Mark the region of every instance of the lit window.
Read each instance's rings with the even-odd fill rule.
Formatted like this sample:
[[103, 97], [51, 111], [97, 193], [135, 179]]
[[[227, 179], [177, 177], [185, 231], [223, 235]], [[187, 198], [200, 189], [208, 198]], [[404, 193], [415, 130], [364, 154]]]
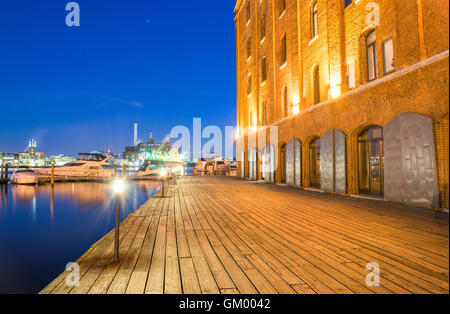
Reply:
[[265, 82], [267, 79], [267, 62], [266, 57], [264, 57], [262, 58], [261, 67], [261, 78], [262, 82]]
[[280, 51], [280, 65], [282, 65], [287, 62], [287, 49], [286, 34], [284, 34], [281, 40]]
[[354, 61], [352, 61], [347, 64], [347, 80], [348, 88], [351, 89], [355, 87], [355, 65]]
[[393, 43], [393, 39], [391, 38], [383, 42], [383, 54], [384, 72], [385, 74], [394, 71], [394, 60]]
[[318, 33], [318, 8], [317, 1], [315, 1], [311, 8], [311, 38], [314, 38]]
[[378, 75], [377, 70], [377, 64], [376, 43], [376, 39], [375, 32], [373, 31], [366, 37], [367, 67], [368, 81], [370, 81], [376, 79]]

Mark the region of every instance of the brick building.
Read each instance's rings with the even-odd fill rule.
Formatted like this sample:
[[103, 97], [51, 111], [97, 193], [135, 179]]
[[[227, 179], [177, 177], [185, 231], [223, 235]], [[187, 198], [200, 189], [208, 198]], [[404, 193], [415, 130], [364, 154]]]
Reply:
[[449, 128], [449, 21], [447, 0], [352, 0], [237, 0], [235, 11], [237, 54], [237, 114], [238, 132], [236, 138], [241, 176], [249, 179], [288, 184], [300, 188], [315, 188], [328, 192], [349, 195], [361, 194], [382, 197], [386, 200], [432, 208], [449, 208], [448, 146]]

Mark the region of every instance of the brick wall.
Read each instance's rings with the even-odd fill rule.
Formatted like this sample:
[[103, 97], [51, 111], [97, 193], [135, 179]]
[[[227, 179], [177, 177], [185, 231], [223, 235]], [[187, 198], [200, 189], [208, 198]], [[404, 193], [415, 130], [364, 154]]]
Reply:
[[[318, 0], [318, 36], [312, 39], [310, 23], [311, 0], [287, 0], [286, 12], [281, 15], [278, 9], [278, 0], [243, 0], [237, 2], [236, 15], [238, 46], [238, 125], [244, 129], [252, 125], [248, 118], [250, 109], [260, 118], [262, 103], [266, 103], [267, 122], [279, 126], [279, 143], [286, 143], [295, 136], [303, 143], [303, 186], [309, 186], [308, 142], [333, 128], [343, 131], [347, 136], [347, 177], [349, 194], [358, 193], [358, 177], [356, 144], [357, 136], [370, 125], [383, 126], [396, 116], [404, 112], [418, 113], [432, 118], [434, 127], [438, 182], [442, 207], [449, 208], [448, 165], [449, 102], [448, 87], [448, 0], [425, 1], [421, 0], [381, 0], [375, 1], [361, 0], [344, 8], [344, 0]], [[366, 34], [375, 30], [378, 77], [375, 81], [367, 82]], [[395, 64], [393, 73], [384, 74], [382, 41], [393, 38]], [[366, 24], [367, 6], [372, 1], [379, 5], [380, 18], [378, 26], [370, 26]], [[320, 86], [320, 104], [314, 105], [313, 69], [319, 66]], [[351, 60], [355, 65], [355, 88], [350, 91], [347, 85], [346, 66]], [[282, 68], [279, 63], [280, 43], [283, 34], [287, 34], [287, 63]], [[261, 86], [260, 63], [264, 55], [268, 64], [268, 81]], [[282, 116], [282, 91], [286, 85], [288, 92], [288, 119]], [[259, 34], [259, 25], [263, 13], [266, 17], [266, 37], [262, 43]], [[247, 61], [246, 52], [249, 35], [252, 39], [252, 59]], [[330, 88], [337, 88], [341, 90], [342, 95], [334, 100], [330, 98]], [[252, 72], [252, 95], [247, 97], [247, 76]], [[251, 6], [251, 19], [248, 25], [245, 19], [245, 8], [248, 1]], [[300, 113], [294, 116], [291, 109], [297, 98], [300, 102]], [[447, 55], [434, 62], [427, 62], [430, 58], [446, 51]], [[264, 125], [259, 118], [258, 125]], [[276, 177], [280, 180], [279, 172]]]

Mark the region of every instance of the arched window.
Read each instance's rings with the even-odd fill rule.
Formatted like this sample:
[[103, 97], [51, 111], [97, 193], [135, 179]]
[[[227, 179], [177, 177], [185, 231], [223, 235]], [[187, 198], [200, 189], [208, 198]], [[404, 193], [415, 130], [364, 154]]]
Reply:
[[378, 75], [377, 70], [377, 61], [376, 44], [376, 40], [375, 31], [371, 31], [367, 36], [366, 39], [366, 43], [367, 65], [367, 77], [368, 81], [370, 81], [376, 79]]
[[313, 75], [313, 100], [314, 104], [316, 104], [320, 103], [320, 77], [319, 66], [317, 66], [314, 68]]
[[317, 1], [314, 1], [313, 5], [311, 7], [311, 38], [313, 38], [318, 35], [318, 8]]

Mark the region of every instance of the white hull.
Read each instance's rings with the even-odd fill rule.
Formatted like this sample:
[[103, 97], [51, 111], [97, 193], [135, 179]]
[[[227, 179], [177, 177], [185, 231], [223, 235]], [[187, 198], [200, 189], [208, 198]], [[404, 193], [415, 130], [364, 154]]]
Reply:
[[[104, 178], [108, 178], [113, 176], [115, 172], [111, 169], [105, 169], [105, 167], [111, 166], [105, 161], [88, 161], [80, 160], [75, 162], [70, 163], [64, 166], [56, 167], [54, 169], [54, 176], [57, 177], [77, 178], [81, 177]], [[36, 171], [40, 176], [51, 176], [52, 172], [52, 168], [44, 168]]]
[[39, 178], [36, 174], [29, 172], [31, 173], [16, 173], [11, 176], [11, 183], [15, 184], [24, 185], [33, 185], [38, 184], [39, 180]]

